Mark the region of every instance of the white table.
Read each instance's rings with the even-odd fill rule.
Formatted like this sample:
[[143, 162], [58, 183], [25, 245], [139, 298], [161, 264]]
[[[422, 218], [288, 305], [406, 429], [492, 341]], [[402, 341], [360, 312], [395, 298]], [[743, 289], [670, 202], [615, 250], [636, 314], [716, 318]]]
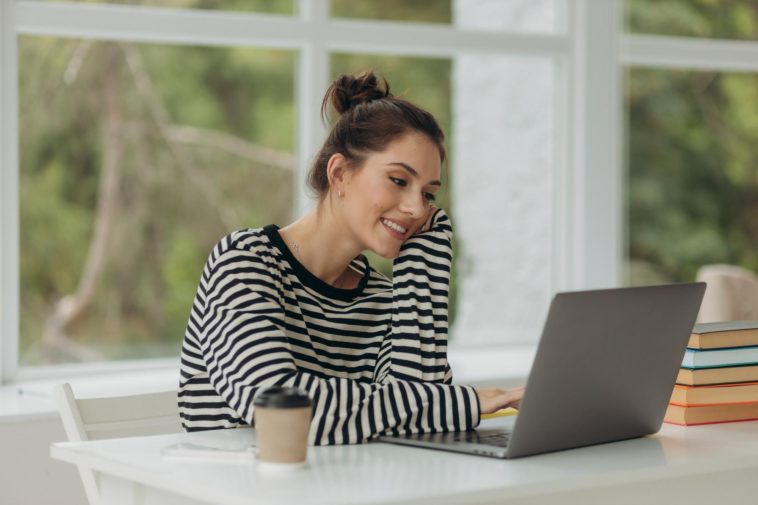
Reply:
[[[307, 467], [283, 472], [269, 471], [255, 461], [227, 462], [167, 459], [159, 454], [162, 448], [180, 441], [219, 445], [254, 441], [254, 429], [240, 429], [86, 442], [53, 444], [50, 452], [53, 458], [90, 467], [100, 473], [101, 492], [106, 504], [246, 504], [288, 504], [293, 505], [503, 503], [542, 504], [675, 503], [728, 505], [758, 502], [758, 421], [695, 427], [664, 426], [658, 434], [650, 437], [512, 460], [501, 460], [377, 443], [347, 446], [309, 448]], [[488, 424], [505, 424], [513, 420], [500, 420]]]

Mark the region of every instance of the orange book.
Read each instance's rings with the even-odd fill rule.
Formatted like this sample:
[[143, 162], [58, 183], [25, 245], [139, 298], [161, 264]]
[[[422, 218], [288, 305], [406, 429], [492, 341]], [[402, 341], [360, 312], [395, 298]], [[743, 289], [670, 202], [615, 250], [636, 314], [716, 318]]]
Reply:
[[753, 382], [749, 383], [725, 384], [699, 386], [675, 385], [671, 398], [670, 403], [682, 406], [697, 406], [727, 404], [745, 403], [758, 402], [758, 382]]
[[668, 407], [664, 417], [664, 422], [682, 425], [696, 425], [739, 421], [758, 420], [758, 402], [751, 403], [715, 405], [705, 406], [691, 406], [687, 407], [671, 404]]

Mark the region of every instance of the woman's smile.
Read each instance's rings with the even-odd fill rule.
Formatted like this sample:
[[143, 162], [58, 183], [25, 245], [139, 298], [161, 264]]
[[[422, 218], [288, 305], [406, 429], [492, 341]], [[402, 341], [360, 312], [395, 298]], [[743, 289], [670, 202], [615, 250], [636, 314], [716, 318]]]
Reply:
[[403, 226], [394, 221], [390, 220], [386, 218], [381, 218], [381, 222], [390, 235], [399, 240], [404, 240], [407, 236], [408, 230], [408, 226]]

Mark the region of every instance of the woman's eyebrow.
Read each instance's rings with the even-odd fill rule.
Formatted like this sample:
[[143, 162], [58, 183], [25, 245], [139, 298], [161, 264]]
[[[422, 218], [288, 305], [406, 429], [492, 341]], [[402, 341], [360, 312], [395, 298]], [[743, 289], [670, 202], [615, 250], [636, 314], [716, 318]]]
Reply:
[[[406, 163], [400, 162], [394, 161], [396, 162], [391, 162], [386, 165], [395, 165], [400, 166], [410, 173], [414, 177], [418, 178], [419, 176], [418, 172], [412, 167]], [[441, 186], [441, 181], [437, 180], [429, 182], [429, 185]]]

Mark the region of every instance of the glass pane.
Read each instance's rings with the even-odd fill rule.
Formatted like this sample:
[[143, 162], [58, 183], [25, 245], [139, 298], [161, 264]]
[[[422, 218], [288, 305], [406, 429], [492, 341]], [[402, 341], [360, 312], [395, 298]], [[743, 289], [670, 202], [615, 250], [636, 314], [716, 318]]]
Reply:
[[339, 18], [367, 19], [374, 20], [424, 22], [450, 24], [452, 20], [452, 0], [364, 0], [360, 1], [350, 0], [331, 0], [330, 7], [332, 17]]
[[566, 0], [508, 0], [504, 1], [482, 0], [455, 0], [453, 13], [456, 26], [472, 30], [525, 32], [530, 33], [552, 33], [558, 31], [565, 31], [565, 24]]
[[21, 273], [21, 365], [176, 356], [205, 258], [216, 240], [235, 229], [290, 221], [293, 195], [294, 140], [293, 83], [296, 54], [289, 51], [129, 44], [25, 36], [19, 37]]
[[214, 10], [239, 11], [274, 14], [291, 15], [295, 13], [294, 0], [39, 0], [43, 1], [62, 1], [78, 3], [87, 3], [127, 5], [139, 5], [156, 7], [179, 8], [188, 8]]
[[331, 0], [331, 13], [333, 17], [390, 21], [421, 22], [454, 25], [461, 28], [475, 30], [528, 32], [552, 32], [557, 30], [562, 19], [566, 0], [510, 0], [504, 1], [476, 0], [365, 0], [358, 2], [351, 0]]
[[452, 172], [457, 238], [458, 297], [457, 318], [453, 331], [456, 337], [467, 344], [517, 344], [537, 341], [553, 290], [554, 218], [557, 214], [554, 197], [556, 62], [547, 58], [471, 54], [456, 58], [453, 74], [453, 162], [456, 169]]
[[664, 2], [657, 0], [626, 0], [625, 5], [626, 23], [630, 32], [637, 33], [680, 36], [731, 39], [758, 40], [758, 9], [755, 0], [668, 0]]
[[627, 284], [641, 284], [694, 280], [700, 266], [713, 263], [729, 263], [758, 272], [758, 158], [755, 147], [758, 142], [758, 76], [751, 75], [640, 69], [630, 71], [626, 98], [629, 130], [628, 143], [628, 215]]

